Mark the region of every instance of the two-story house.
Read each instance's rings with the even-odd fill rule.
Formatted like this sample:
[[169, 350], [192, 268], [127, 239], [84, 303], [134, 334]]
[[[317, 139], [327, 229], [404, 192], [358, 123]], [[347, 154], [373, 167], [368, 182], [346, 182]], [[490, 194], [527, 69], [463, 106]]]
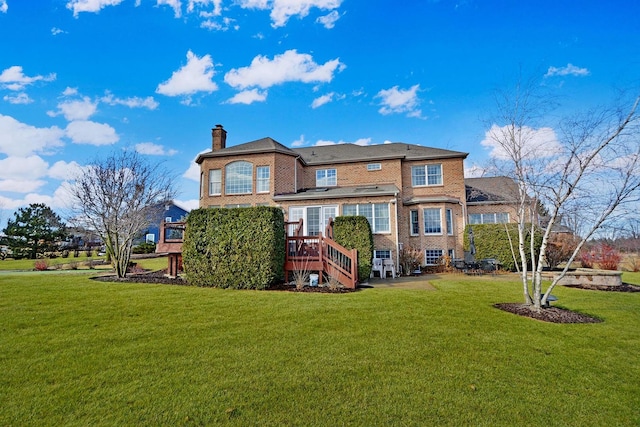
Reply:
[[[304, 235], [315, 235], [323, 231], [329, 219], [342, 215], [363, 215], [369, 220], [374, 236], [375, 258], [392, 258], [398, 264], [399, 251], [405, 246], [420, 249], [424, 255], [423, 265], [436, 264], [441, 256], [449, 255], [453, 258], [463, 256], [463, 233], [469, 218], [476, 218], [467, 205], [468, 193], [479, 194], [465, 184], [463, 163], [467, 153], [403, 143], [396, 143], [366, 146], [346, 144], [300, 148], [288, 148], [269, 137], [229, 147], [225, 146], [227, 133], [220, 124], [212, 130], [212, 151], [198, 155], [196, 161], [200, 166], [200, 207], [236, 207], [268, 205], [282, 207], [287, 221], [303, 219]], [[496, 222], [509, 222], [509, 213], [493, 217]]]

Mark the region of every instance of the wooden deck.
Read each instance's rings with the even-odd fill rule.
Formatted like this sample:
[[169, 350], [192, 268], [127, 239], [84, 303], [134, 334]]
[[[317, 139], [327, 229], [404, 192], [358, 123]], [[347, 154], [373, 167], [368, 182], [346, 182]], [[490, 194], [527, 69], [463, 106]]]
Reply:
[[[332, 220], [326, 229], [324, 237], [321, 233], [316, 236], [301, 236], [302, 220], [294, 223], [286, 223], [288, 235], [286, 239], [285, 269], [285, 280], [289, 281], [291, 274], [297, 271], [318, 272], [320, 285], [326, 277], [335, 280], [347, 288], [356, 288], [358, 281], [357, 250], [349, 250], [336, 243], [332, 238]], [[160, 237], [156, 247], [156, 253], [167, 253], [169, 257], [167, 274], [175, 278], [182, 269], [182, 248], [186, 223], [182, 222], [174, 222], [168, 223], [162, 222], [160, 229]]]

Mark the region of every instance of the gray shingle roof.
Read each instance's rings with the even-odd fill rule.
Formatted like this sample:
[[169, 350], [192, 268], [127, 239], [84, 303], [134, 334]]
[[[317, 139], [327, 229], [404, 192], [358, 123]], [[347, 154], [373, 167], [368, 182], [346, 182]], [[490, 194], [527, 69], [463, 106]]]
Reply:
[[275, 152], [295, 156], [299, 155], [287, 147], [272, 139], [272, 138], [267, 137], [261, 139], [234, 146], [227, 147], [223, 149], [200, 154], [196, 159], [196, 163], [200, 164], [206, 158], [222, 157], [240, 155], [267, 153], [271, 153]]
[[285, 201], [326, 199], [347, 198], [357, 197], [394, 196], [399, 193], [399, 189], [394, 185], [365, 185], [349, 187], [327, 187], [307, 189], [294, 193], [276, 195], [273, 197], [274, 201]]
[[475, 203], [479, 204], [484, 203], [511, 203], [516, 201], [518, 197], [518, 188], [516, 182], [511, 178], [503, 176], [497, 177], [465, 178], [466, 192], [467, 203], [471, 204]]
[[398, 159], [411, 160], [421, 160], [451, 158], [466, 158], [469, 153], [448, 150], [412, 144], [399, 143], [381, 144], [362, 146], [354, 144], [341, 144], [300, 148], [289, 148], [268, 137], [257, 140], [201, 154], [197, 157], [196, 162], [200, 163], [206, 158], [273, 152], [296, 156], [300, 156], [303, 162], [308, 165], [334, 164], [367, 161]]

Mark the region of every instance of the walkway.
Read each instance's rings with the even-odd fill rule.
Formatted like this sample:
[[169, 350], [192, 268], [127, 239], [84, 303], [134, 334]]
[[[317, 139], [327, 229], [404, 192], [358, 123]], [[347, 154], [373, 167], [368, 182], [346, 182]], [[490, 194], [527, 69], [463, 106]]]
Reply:
[[413, 289], [419, 289], [433, 291], [437, 290], [429, 281], [437, 277], [437, 275], [426, 275], [414, 276], [382, 279], [377, 277], [369, 279], [358, 286], [369, 286], [375, 288]]

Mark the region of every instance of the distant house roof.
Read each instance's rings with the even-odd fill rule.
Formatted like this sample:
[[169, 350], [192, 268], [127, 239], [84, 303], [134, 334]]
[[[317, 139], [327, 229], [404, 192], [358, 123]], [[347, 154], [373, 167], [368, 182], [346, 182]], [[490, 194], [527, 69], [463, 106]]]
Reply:
[[306, 189], [297, 192], [277, 195], [273, 197], [273, 201], [286, 201], [322, 199], [348, 198], [357, 197], [394, 196], [399, 193], [399, 189], [394, 185], [360, 185], [362, 186], [344, 187], [325, 187]]
[[466, 194], [467, 204], [503, 203], [515, 203], [518, 199], [518, 188], [516, 182], [511, 178], [503, 176], [497, 177], [465, 178]]
[[454, 151], [412, 144], [396, 143], [362, 146], [354, 144], [341, 144], [300, 148], [288, 148], [271, 138], [267, 137], [254, 141], [200, 154], [195, 161], [199, 164], [206, 158], [225, 157], [239, 155], [269, 153], [275, 152], [300, 157], [305, 164], [312, 165], [346, 163], [366, 161], [377, 161], [394, 159], [417, 160], [424, 160], [450, 158], [466, 158], [468, 153]]

